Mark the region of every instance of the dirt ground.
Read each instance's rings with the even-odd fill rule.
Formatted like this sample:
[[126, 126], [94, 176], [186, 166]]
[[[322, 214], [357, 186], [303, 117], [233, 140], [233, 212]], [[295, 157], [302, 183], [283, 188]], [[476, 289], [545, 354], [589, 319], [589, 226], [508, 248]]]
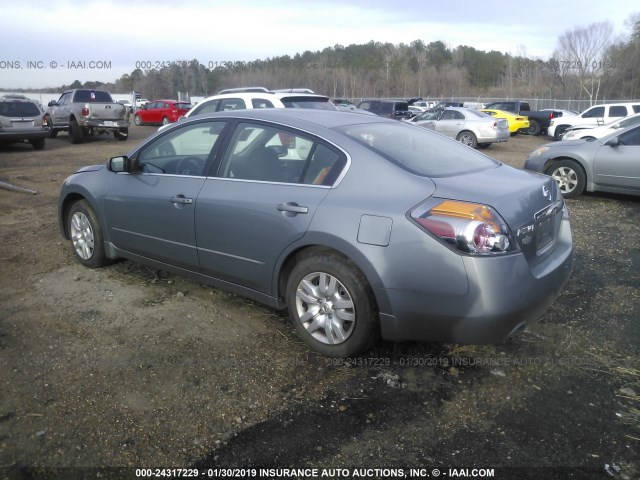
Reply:
[[[27, 145], [0, 146], [0, 180], [38, 191], [36, 195], [0, 190], [0, 478], [43, 478], [27, 467], [243, 468], [347, 468], [348, 472], [327, 472], [326, 479], [357, 475], [353, 469], [395, 469], [397, 476], [443, 477], [462, 476], [460, 469], [494, 469], [494, 478], [640, 478], [640, 198], [591, 193], [568, 202], [575, 242], [575, 267], [563, 293], [541, 320], [502, 344], [481, 346], [381, 342], [367, 354], [348, 362], [319, 357], [299, 342], [285, 314], [182, 278], [123, 261], [95, 271], [80, 266], [58, 230], [56, 207], [61, 181], [80, 166], [105, 162], [108, 157], [124, 153], [154, 131], [156, 127], [132, 127], [130, 140], [123, 142], [104, 137], [71, 146], [64, 132], [38, 152]], [[517, 136], [484, 152], [513, 166], [521, 168], [528, 151], [549, 140], [545, 137]], [[52, 478], [71, 478], [73, 470], [44, 470]], [[388, 477], [385, 471], [364, 470], [372, 476]], [[133, 471], [119, 471], [125, 478], [135, 478]], [[117, 475], [109, 469], [101, 478]], [[231, 476], [227, 470], [213, 476]]]

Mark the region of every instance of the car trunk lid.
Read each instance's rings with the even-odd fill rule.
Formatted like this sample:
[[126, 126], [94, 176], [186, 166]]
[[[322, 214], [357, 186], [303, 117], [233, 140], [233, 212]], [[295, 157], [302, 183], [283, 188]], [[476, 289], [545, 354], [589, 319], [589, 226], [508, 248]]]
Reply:
[[564, 209], [564, 202], [555, 181], [550, 177], [501, 165], [499, 175], [495, 168], [468, 174], [434, 179], [437, 189], [433, 196], [437, 197], [479, 203], [490, 206], [502, 217], [509, 227], [515, 240], [529, 262], [538, 263], [551, 251], [558, 237]]

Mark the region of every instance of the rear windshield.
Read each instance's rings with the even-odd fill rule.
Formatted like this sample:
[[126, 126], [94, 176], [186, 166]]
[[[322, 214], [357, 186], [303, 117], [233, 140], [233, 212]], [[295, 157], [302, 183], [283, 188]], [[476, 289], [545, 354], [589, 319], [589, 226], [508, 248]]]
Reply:
[[15, 117], [33, 117], [41, 115], [39, 108], [34, 104], [35, 103], [19, 101], [17, 102], [0, 102], [0, 116]]
[[175, 108], [180, 109], [191, 109], [192, 107], [192, 105], [188, 103], [175, 103], [174, 106]]
[[110, 103], [114, 103], [109, 93], [104, 91], [82, 90], [76, 92], [73, 102], [91, 102]]
[[300, 108], [324, 110], [336, 110], [335, 106], [330, 102], [328, 98], [294, 96], [292, 97], [281, 97], [280, 100], [282, 101], [286, 108]]
[[423, 128], [398, 122], [389, 123], [385, 122], [350, 125], [335, 128], [339, 131], [406, 170], [417, 175], [433, 177], [456, 175], [497, 167], [500, 163], [460, 143]]

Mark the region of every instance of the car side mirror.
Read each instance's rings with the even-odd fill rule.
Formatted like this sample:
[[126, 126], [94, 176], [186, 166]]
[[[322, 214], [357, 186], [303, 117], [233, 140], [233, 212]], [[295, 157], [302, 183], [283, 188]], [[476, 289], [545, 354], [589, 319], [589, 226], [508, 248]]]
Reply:
[[614, 147], [615, 147], [619, 146], [620, 142], [618, 137], [617, 136], [612, 138], [604, 144], [607, 146]]
[[129, 162], [127, 161], [129, 160], [127, 156], [116, 156], [118, 157], [113, 157], [109, 159], [107, 167], [111, 171], [115, 173], [125, 172], [129, 170], [127, 167]]
[[51, 107], [58, 106], [58, 102], [54, 100], [53, 100], [48, 103], [48, 107]]

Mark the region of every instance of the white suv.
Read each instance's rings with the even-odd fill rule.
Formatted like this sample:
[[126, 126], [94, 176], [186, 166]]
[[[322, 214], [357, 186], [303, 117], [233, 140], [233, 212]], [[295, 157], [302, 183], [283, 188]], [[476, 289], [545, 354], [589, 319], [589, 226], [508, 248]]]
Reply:
[[190, 117], [194, 115], [219, 111], [242, 109], [267, 108], [302, 108], [332, 110], [336, 110], [336, 107], [330, 101], [328, 97], [310, 93], [289, 92], [276, 91], [272, 92], [242, 92], [221, 94], [206, 98], [195, 107], [190, 110], [185, 116]]
[[617, 119], [640, 112], [640, 102], [636, 103], [626, 103], [606, 104], [593, 106], [587, 109], [579, 115], [557, 117], [551, 120], [547, 133], [557, 140], [561, 139], [563, 134], [567, 128], [578, 125], [602, 125]]

